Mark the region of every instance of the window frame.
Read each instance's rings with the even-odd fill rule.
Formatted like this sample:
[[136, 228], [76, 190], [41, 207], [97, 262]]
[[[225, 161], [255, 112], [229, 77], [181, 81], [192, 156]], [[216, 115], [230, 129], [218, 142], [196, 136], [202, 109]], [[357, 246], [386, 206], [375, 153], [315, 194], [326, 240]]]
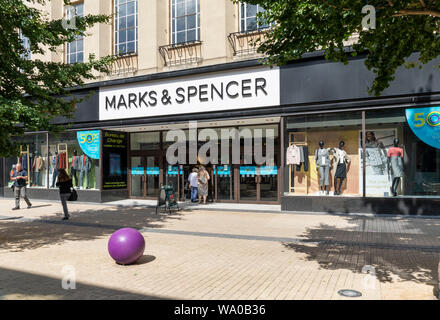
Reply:
[[[125, 6], [129, 2], [133, 2], [135, 8], [133, 16], [134, 16], [134, 27], [127, 28], [127, 25], [124, 29], [125, 33], [126, 31], [134, 29], [134, 41], [128, 41], [127, 39], [123, 42], [119, 42], [119, 31], [120, 33], [119, 24], [119, 18], [120, 18], [118, 13], [119, 5], [120, 0], [113, 0], [113, 6], [112, 10], [114, 14], [114, 18], [112, 19], [113, 27], [113, 38], [112, 51], [116, 56], [137, 55], [138, 51], [138, 17], [139, 11], [138, 0], [124, 0]], [[134, 51], [128, 51], [127, 48], [128, 43], [132, 43], [130, 42], [134, 42]], [[119, 53], [119, 47], [121, 44], [125, 44], [126, 48], [125, 52]], [[126, 18], [133, 15], [129, 15], [127, 14], [123, 17]]]
[[20, 56], [22, 59], [27, 60], [31, 60], [32, 58], [32, 53], [30, 49], [30, 42], [29, 38], [25, 36], [22, 32], [22, 30], [19, 30], [19, 35], [23, 48], [28, 52], [23, 52]]
[[[190, 0], [170, 0], [169, 5], [170, 15], [169, 29], [170, 27], [170, 45], [180, 45], [188, 43], [196, 42], [201, 41], [201, 33], [200, 18], [201, 20], [200, 0], [194, 0], [195, 4], [195, 13], [187, 14], [187, 2]], [[177, 5], [177, 1], [183, 2], [185, 5], [185, 14], [181, 16], [177, 16], [177, 9], [175, 9], [176, 5]], [[195, 15], [195, 27], [190, 29], [187, 28], [187, 17]], [[185, 18], [185, 29], [177, 31], [177, 18]], [[189, 30], [195, 30], [195, 40], [188, 40], [187, 35]], [[183, 32], [185, 35], [185, 40], [180, 42], [177, 41], [177, 37], [179, 32]]]
[[[270, 25], [266, 25], [260, 26], [258, 23], [257, 16], [259, 12], [262, 12], [266, 10], [263, 8], [258, 4], [256, 5], [250, 4], [246, 2], [240, 2], [238, 7], [239, 15], [239, 29], [240, 33], [256, 32], [264, 30], [270, 28]], [[247, 20], [252, 18], [248, 17], [247, 17], [247, 5], [257, 6], [257, 12], [255, 16], [255, 21], [257, 26], [255, 29], [249, 30], [248, 31], [247, 24]], [[242, 27], [242, 22], [244, 22], [244, 30]], [[263, 11], [259, 11], [260, 7], [264, 10]]]
[[[80, 36], [76, 36], [74, 41], [65, 44], [65, 60], [66, 64], [80, 63], [84, 63], [85, 61], [85, 55], [84, 57], [85, 52], [84, 43], [85, 45], [84, 37]], [[75, 8], [75, 16], [82, 17], [84, 17], [85, 8], [85, 4], [83, 0], [79, 2], [75, 2], [71, 4], [68, 6], [64, 7], [64, 17], [70, 20], [70, 16], [71, 12], [67, 10], [69, 6]], [[82, 43], [82, 49], [81, 51], [75, 50], [75, 52], [71, 52], [70, 49], [71, 43], [72, 45], [75, 41], [76, 46], [76, 48], [79, 41], [83, 42]], [[76, 11], [76, 7], [80, 5], [82, 5], [82, 14], [77, 16]], [[78, 61], [78, 54], [82, 52], [82, 61]], [[70, 61], [72, 55], [75, 55], [75, 62], [71, 62], [71, 59]]]

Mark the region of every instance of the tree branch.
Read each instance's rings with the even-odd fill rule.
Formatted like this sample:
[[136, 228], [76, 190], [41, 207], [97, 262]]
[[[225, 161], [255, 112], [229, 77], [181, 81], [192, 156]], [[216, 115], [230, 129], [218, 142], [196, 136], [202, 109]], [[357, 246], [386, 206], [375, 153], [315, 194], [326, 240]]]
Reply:
[[417, 9], [412, 10], [402, 9], [404, 10], [400, 10], [397, 14], [392, 15], [396, 17], [401, 16], [418, 16], [416, 15], [431, 16], [440, 17], [440, 11], [438, 11], [431, 9], [421, 9], [417, 10]]

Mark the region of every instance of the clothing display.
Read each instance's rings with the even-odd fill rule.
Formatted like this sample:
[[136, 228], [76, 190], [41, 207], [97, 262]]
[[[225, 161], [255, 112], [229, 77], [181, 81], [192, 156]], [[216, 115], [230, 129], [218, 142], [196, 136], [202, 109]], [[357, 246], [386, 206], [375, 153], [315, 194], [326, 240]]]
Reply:
[[308, 146], [301, 146], [300, 149], [300, 164], [296, 165], [296, 170], [298, 171], [302, 170], [301, 169], [302, 164], [304, 164], [304, 171], [307, 172], [308, 170], [309, 165], [308, 152]]
[[91, 162], [90, 158], [85, 155], [81, 155], [80, 158], [80, 187], [83, 187], [83, 182], [85, 177], [86, 183], [86, 187], [88, 190], [89, 186], [89, 172], [91, 168]]
[[399, 178], [403, 176], [403, 162], [402, 157], [398, 156], [392, 156], [390, 157], [391, 171], [391, 175], [393, 179], [395, 178]]
[[403, 158], [404, 153], [402, 148], [398, 147], [390, 147], [388, 150], [387, 155], [388, 157], [397, 156]]
[[59, 156], [58, 154], [53, 155], [51, 161], [53, 173], [52, 178], [51, 188], [53, 188], [55, 187], [55, 183], [58, 176], [58, 172]]
[[63, 152], [59, 154], [58, 161], [58, 169], [66, 169], [67, 167], [67, 157], [65, 152]]
[[329, 184], [329, 172], [330, 167], [328, 166], [319, 166], [320, 180], [319, 180], [321, 188], [323, 186], [328, 186]]
[[33, 164], [33, 168], [35, 172], [39, 172], [43, 169], [44, 165], [44, 161], [42, 157], [40, 156], [36, 156], [34, 159]]
[[345, 150], [338, 148], [334, 148], [330, 149], [332, 150], [334, 156], [332, 166], [332, 171], [335, 178], [339, 177], [344, 178], [346, 178], [347, 171], [347, 167], [346, 164], [350, 163], [351, 160]]
[[320, 178], [320, 187], [327, 186], [329, 185], [329, 181], [330, 161], [330, 149], [328, 148], [321, 148], [315, 150], [315, 160], [317, 168], [319, 168]]
[[346, 178], [347, 176], [347, 167], [345, 162], [341, 163], [338, 163], [336, 169], [334, 177], [337, 178]]
[[43, 158], [39, 155], [37, 156], [35, 156], [32, 167], [33, 171], [33, 185], [40, 186], [40, 173], [42, 170], [44, 166], [44, 162]]
[[74, 155], [72, 159], [71, 166], [71, 171], [70, 169], [72, 178], [75, 182], [75, 186], [78, 187], [78, 181], [77, 172], [80, 171], [81, 165], [80, 160], [80, 156]]
[[403, 177], [403, 159], [404, 153], [402, 148], [398, 147], [399, 139], [396, 138], [394, 141], [394, 146], [388, 149], [387, 156], [390, 160], [390, 167], [392, 179], [392, 184], [391, 191], [393, 196], [397, 196], [397, 192], [400, 182], [400, 178]]
[[315, 157], [316, 165], [319, 166], [329, 166], [330, 164], [330, 149], [326, 148], [315, 149]]
[[388, 150], [387, 155], [390, 159], [391, 175], [393, 179], [395, 178], [399, 178], [403, 176], [403, 149], [399, 147], [390, 147]]
[[287, 148], [286, 155], [286, 164], [289, 165], [298, 165], [302, 162], [300, 161], [301, 159], [300, 148], [297, 146], [293, 144]]
[[21, 161], [21, 162], [23, 170], [28, 170], [28, 166], [27, 157], [28, 157], [25, 153], [23, 156], [22, 154]]

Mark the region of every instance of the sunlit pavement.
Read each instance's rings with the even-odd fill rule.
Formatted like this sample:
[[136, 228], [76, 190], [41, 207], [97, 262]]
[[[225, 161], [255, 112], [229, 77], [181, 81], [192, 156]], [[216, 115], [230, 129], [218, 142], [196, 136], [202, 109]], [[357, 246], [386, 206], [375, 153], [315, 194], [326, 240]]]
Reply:
[[[179, 212], [155, 214], [153, 207], [70, 203], [71, 219], [63, 222], [60, 202], [33, 202], [33, 208], [12, 211], [13, 199], [0, 199], [0, 298], [5, 299], [350, 299], [436, 299], [435, 295], [438, 290], [440, 245], [440, 219], [432, 218], [384, 217], [290, 214], [241, 211], [237, 212], [185, 208]], [[144, 255], [135, 265], [127, 266], [117, 265], [107, 253], [107, 241], [112, 232], [123, 227], [132, 227], [141, 231], [147, 241]], [[352, 289], [363, 293], [360, 298], [347, 298], [337, 294], [340, 289]], [[63, 279], [75, 279], [75, 289], [62, 289]]]

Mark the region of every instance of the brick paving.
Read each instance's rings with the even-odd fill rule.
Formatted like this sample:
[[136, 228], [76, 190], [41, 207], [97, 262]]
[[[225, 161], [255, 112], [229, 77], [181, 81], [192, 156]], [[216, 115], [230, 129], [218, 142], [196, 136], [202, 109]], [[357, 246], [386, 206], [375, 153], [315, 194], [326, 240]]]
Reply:
[[[274, 213], [189, 210], [168, 214], [155, 215], [152, 208], [70, 203], [71, 221], [61, 221], [61, 205], [57, 202], [34, 202], [34, 208], [11, 211], [13, 200], [0, 198], [0, 299], [274, 299], [435, 299], [438, 290], [440, 246], [440, 218], [380, 217]], [[132, 227], [140, 229], [146, 240], [146, 251], [137, 264], [130, 266], [116, 265], [107, 253], [107, 241], [112, 232], [123, 227]], [[76, 270], [76, 290], [61, 289], [62, 271], [67, 264]], [[342, 289], [353, 289], [362, 292], [361, 298], [344, 298], [337, 293]], [[372, 266], [374, 273], [370, 275], [361, 272], [367, 266]]]

